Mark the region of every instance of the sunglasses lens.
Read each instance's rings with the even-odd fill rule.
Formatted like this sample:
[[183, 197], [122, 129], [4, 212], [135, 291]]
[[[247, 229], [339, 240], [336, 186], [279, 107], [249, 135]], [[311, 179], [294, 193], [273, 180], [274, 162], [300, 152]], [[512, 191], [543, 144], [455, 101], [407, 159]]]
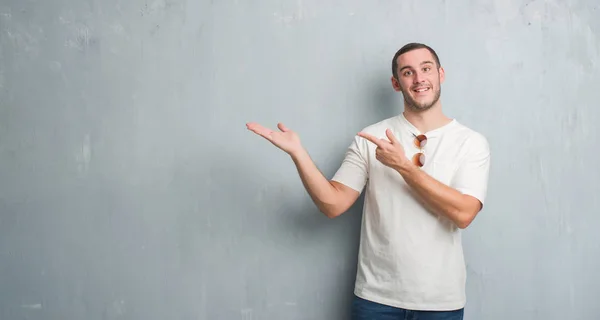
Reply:
[[425, 164], [425, 155], [422, 153], [418, 153], [414, 155], [412, 161], [413, 159], [413, 163], [418, 166], [421, 167]]
[[418, 135], [420, 136], [416, 136], [414, 141], [417, 148], [424, 148], [427, 142], [427, 137], [424, 135]]

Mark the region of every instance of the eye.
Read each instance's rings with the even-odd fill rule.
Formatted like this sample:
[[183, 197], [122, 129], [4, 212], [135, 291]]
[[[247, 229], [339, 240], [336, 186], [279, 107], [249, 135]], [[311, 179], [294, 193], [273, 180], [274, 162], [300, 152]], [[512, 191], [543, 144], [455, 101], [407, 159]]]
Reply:
[[424, 72], [427, 72], [431, 70], [431, 67], [425, 67], [423, 68]]
[[405, 71], [404, 74], [404, 76], [410, 76], [412, 73], [412, 71]]

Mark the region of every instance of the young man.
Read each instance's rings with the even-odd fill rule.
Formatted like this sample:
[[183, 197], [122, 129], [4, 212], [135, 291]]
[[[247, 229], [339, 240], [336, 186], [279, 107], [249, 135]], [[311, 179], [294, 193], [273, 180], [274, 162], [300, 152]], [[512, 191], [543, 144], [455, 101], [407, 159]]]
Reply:
[[296, 166], [305, 188], [319, 209], [330, 218], [336, 217], [347, 211], [365, 187], [365, 199], [352, 313], [354, 319], [462, 319], [466, 300], [465, 293], [466, 270], [463, 255], [460, 230], [468, 227], [483, 206], [487, 190], [490, 155], [488, 142], [483, 135], [444, 115], [440, 100], [440, 86], [446, 76], [435, 51], [424, 44], [410, 43], [401, 48], [392, 59], [392, 87], [404, 96], [404, 110], [401, 114], [366, 127], [354, 139], [341, 166], [329, 182], [311, 160], [297, 134], [282, 124], [278, 124], [279, 132], [270, 130], [255, 123], [247, 124], [248, 129], [263, 137], [290, 155]]

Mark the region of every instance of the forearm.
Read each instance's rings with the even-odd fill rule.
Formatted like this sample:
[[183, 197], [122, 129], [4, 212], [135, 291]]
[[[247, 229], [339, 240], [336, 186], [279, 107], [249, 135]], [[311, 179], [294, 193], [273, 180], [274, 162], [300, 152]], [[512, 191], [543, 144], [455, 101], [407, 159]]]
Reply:
[[472, 219], [471, 209], [468, 206], [468, 202], [464, 200], [465, 195], [454, 189], [438, 181], [417, 167], [411, 164], [396, 168], [396, 169], [402, 176], [407, 184], [418, 194], [423, 201], [437, 213], [443, 215], [452, 221], [460, 228], [466, 228]]
[[338, 190], [325, 177], [320, 171], [310, 157], [306, 150], [302, 149], [301, 151], [290, 155], [295, 164], [302, 182], [305, 188], [313, 201], [318, 206], [319, 210], [329, 217], [333, 217], [338, 215]]

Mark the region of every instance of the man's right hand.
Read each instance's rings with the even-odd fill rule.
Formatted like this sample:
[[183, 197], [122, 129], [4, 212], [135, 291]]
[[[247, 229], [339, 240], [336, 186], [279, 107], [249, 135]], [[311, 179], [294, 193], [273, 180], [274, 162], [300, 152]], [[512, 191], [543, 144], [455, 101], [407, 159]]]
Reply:
[[299, 136], [293, 131], [286, 127], [281, 123], [278, 124], [278, 128], [282, 131], [274, 131], [259, 124], [251, 122], [252, 123], [247, 123], [247, 128], [251, 131], [261, 136], [269, 141], [276, 146], [290, 155], [300, 152], [302, 148], [301, 142]]
[[318, 207], [320, 211], [330, 218], [333, 218], [342, 214], [349, 209], [359, 196], [359, 192], [336, 181], [328, 181], [316, 166], [302, 146], [298, 135], [279, 122], [278, 127], [281, 131], [275, 131], [264, 127], [256, 123], [247, 123], [247, 128], [251, 131], [263, 137], [282, 150], [289, 154], [292, 158], [298, 170], [302, 182], [313, 201]]

